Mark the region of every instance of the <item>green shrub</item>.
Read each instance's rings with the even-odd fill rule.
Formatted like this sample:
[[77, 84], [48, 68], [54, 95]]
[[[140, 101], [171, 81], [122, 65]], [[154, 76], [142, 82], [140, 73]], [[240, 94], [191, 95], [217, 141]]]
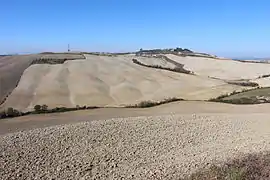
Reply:
[[261, 78], [263, 78], [270, 77], [270, 74], [266, 74], [268, 75], [262, 75]]
[[94, 106], [82, 106], [81, 108], [78, 104], [76, 107], [69, 108], [65, 107], [57, 107], [52, 109], [48, 109], [48, 106], [44, 104], [42, 106], [40, 105], [35, 105], [34, 107], [34, 111], [24, 112], [24, 113], [10, 107], [7, 110], [3, 111], [0, 112], [0, 119], [12, 117], [22, 116], [31, 114], [35, 114], [52, 113], [58, 113], [72, 111], [80, 110], [91, 109], [95, 109], [100, 107]]
[[239, 85], [240, 86], [253, 87], [257, 87], [260, 85], [258, 83], [254, 82], [247, 82], [249, 81], [243, 82], [231, 81], [227, 81], [228, 84]]
[[142, 108], [152, 107], [159, 104], [158, 103], [158, 102], [147, 101], [143, 101], [141, 102], [136, 106]]
[[44, 103], [41, 107], [42, 112], [43, 111], [47, 111], [48, 110], [48, 106], [45, 104]]
[[34, 108], [35, 112], [40, 112], [41, 110], [41, 105], [35, 105]]
[[165, 99], [162, 101], [157, 102], [151, 101], [143, 101], [139, 103], [134, 105], [129, 105], [125, 107], [129, 108], [145, 108], [157, 106], [159, 105], [168, 103], [172, 102], [181, 101], [185, 99], [177, 98], [173, 97], [175, 98], [169, 98]]
[[229, 99], [216, 99], [218, 98], [214, 99], [210, 99], [209, 101], [216, 102], [220, 102], [232, 104], [256, 104], [263, 103], [256, 98], [254, 97], [247, 98], [249, 97], [241, 97], [243, 98]]
[[11, 107], [10, 107], [8, 108], [7, 109], [7, 110], [0, 112], [0, 119], [14, 117], [16, 117], [24, 115], [25, 114]]
[[225, 100], [224, 98], [229, 97], [232, 95], [239, 94], [245, 92], [251, 91], [255, 89], [262, 89], [262, 87], [257, 87], [253, 89], [247, 89], [237, 92], [238, 91], [234, 91], [230, 93], [221, 95], [215, 98], [212, 98], [207, 101], [215, 102], [219, 102], [235, 104], [254, 104], [267, 103], [265, 102], [267, 101], [263, 102], [255, 97], [244, 97], [240, 98], [230, 99]]
[[133, 63], [146, 67], [160, 69], [171, 71], [181, 73], [189, 74], [193, 74], [192, 72], [184, 69], [182, 65], [180, 66], [178, 65], [174, 68], [163, 67], [158, 65], [147, 65], [142, 63], [136, 59], [132, 59]]
[[17, 110], [10, 107], [9, 107], [6, 112], [6, 115], [9, 117], [16, 117], [21, 115], [21, 113]]
[[1, 111], [0, 114], [0, 119], [6, 118], [6, 114], [5, 111]]

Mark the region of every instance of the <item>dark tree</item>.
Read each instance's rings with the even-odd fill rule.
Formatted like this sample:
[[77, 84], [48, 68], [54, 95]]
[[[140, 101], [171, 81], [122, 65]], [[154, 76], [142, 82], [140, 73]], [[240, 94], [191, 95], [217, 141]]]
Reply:
[[35, 105], [34, 108], [36, 112], [40, 112], [41, 110], [41, 106], [39, 105]]
[[47, 111], [48, 110], [48, 106], [45, 104], [44, 103], [41, 107], [42, 112], [43, 111]]

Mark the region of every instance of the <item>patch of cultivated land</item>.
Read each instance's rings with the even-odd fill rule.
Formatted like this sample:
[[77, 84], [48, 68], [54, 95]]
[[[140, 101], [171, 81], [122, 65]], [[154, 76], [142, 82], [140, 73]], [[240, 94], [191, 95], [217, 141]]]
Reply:
[[18, 56], [0, 56], [0, 104], [5, 100], [6, 96], [10, 94], [16, 86], [18, 83], [25, 69], [29, 67], [29, 66], [32, 62], [34, 60], [41, 57], [43, 55], [20, 55]]
[[84, 56], [82, 54], [76, 53], [54, 53], [52, 54], [42, 54], [41, 60], [42, 59], [66, 59], [70, 60], [77, 59], [84, 59]]
[[33, 109], [34, 105], [39, 104], [46, 104], [50, 108], [62, 106], [67, 107], [74, 107], [77, 105], [84, 106], [124, 106], [138, 103], [145, 100], [161, 101], [167, 98], [173, 97], [194, 100], [204, 100], [237, 90], [245, 89], [244, 87], [228, 84], [221, 80], [173, 72], [165, 70], [143, 67], [132, 62], [132, 59], [137, 56], [127, 55], [123, 55], [114, 57], [90, 55], [85, 55], [86, 59], [78, 59], [74, 61], [66, 61], [62, 64], [51, 65], [47, 64], [35, 64], [26, 69], [19, 83], [7, 100], [4, 105], [6, 107], [12, 107], [16, 109], [24, 111]]
[[173, 69], [177, 67], [176, 65], [165, 60], [166, 59], [151, 57], [152, 58], [139, 56], [135, 58], [137, 60], [143, 64], [150, 66], [160, 66], [160, 67]]
[[[66, 125], [55, 126], [2, 135], [0, 137], [0, 178], [7, 179], [95, 179], [177, 179], [193, 173], [202, 168], [207, 168], [214, 164], [222, 164], [229, 159], [237, 158], [247, 153], [258, 153], [269, 150], [270, 146], [270, 126], [268, 111], [270, 105], [248, 106], [236, 106], [225, 104], [197, 102], [179, 102], [153, 108], [141, 110], [141, 115], [148, 115], [137, 117], [121, 117], [121, 113], [125, 114], [125, 109], [115, 118], [104, 120], [91, 120], [84, 122]], [[90, 118], [89, 113], [93, 111], [83, 111], [58, 115], [58, 121], [66, 122], [61, 116], [76, 120], [74, 115], [85, 114]], [[44, 121], [38, 118], [50, 118], [50, 116], [36, 115], [35, 116], [21, 117], [38, 122]], [[16, 118], [0, 121], [1, 126], [6, 123], [16, 122], [20, 131], [20, 122]], [[126, 109], [130, 115], [138, 113], [136, 109]], [[101, 116], [111, 109], [100, 109]], [[81, 120], [81, 115], [76, 117]]]
[[80, 54], [72, 53], [53, 53], [51, 54], [42, 54], [42, 56], [41, 57], [34, 60], [32, 64], [62, 64], [66, 61], [68, 60], [85, 59], [84, 55]]
[[[203, 76], [210, 77], [218, 78], [226, 80], [230, 80], [251, 79], [255, 79], [260, 76], [264, 75], [269, 74], [270, 68], [270, 64], [256, 63], [245, 63], [237, 61], [230, 60], [226, 60], [210, 58], [194, 57], [189, 56], [183, 57], [175, 55], [170, 54], [165, 56], [179, 63], [184, 64], [185, 69], [192, 71], [196, 74]], [[259, 85], [264, 86], [265, 81], [263, 84], [263, 82]], [[259, 80], [258, 83], [260, 82]]]
[[262, 97], [270, 97], [270, 88], [258, 88], [260, 89], [256, 89], [245, 92], [243, 92], [236, 94], [230, 96], [223, 99], [229, 99], [242, 98], [247, 97], [245, 98], [252, 97], [257, 97], [255, 96]]
[[[246, 179], [268, 179], [270, 171], [269, 167], [270, 137], [269, 104], [251, 105], [244, 106], [200, 101], [184, 101], [171, 103], [149, 108], [105, 108], [127, 106], [150, 100], [157, 104], [167, 98], [193, 100], [207, 100], [235, 91], [239, 92], [244, 89], [249, 89], [257, 83], [261, 86], [266, 86], [270, 84], [269, 72], [270, 64], [248, 63], [210, 58], [170, 55], [166, 55], [170, 60], [152, 57], [142, 57], [129, 54], [125, 55], [104, 55], [100, 56], [88, 54], [84, 55], [76, 54], [47, 53], [38, 55], [12, 56], [0, 57], [0, 99], [11, 93], [1, 108], [11, 107], [23, 111], [33, 110], [33, 106], [46, 104], [50, 108], [60, 107], [93, 106], [106, 107], [98, 109], [52, 114], [40, 114], [0, 120], [0, 179], [178, 179], [182, 178], [191, 179]], [[230, 101], [237, 99], [253, 103], [253, 98], [269, 98], [269, 88], [260, 88], [224, 97], [218, 100]], [[178, 65], [195, 73], [193, 75], [169, 71]], [[143, 64], [156, 67], [162, 67], [168, 69], [159, 69], [135, 64], [131, 59], [136, 59]], [[254, 162], [260, 164], [255, 167]], [[32, 64], [35, 58], [37, 63]]]

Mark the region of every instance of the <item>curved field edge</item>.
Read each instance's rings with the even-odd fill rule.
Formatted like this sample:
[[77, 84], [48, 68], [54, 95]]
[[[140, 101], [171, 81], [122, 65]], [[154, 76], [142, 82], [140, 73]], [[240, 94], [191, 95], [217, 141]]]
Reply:
[[0, 88], [1, 86], [0, 93], [0, 105], [3, 104], [12, 91], [16, 88], [19, 82], [24, 71], [31, 65], [33, 60], [42, 56], [37, 54], [38, 55], [28, 55], [8, 56], [0, 57]]
[[219, 97], [210, 99], [209, 101], [215, 102], [219, 102], [233, 104], [255, 104], [270, 103], [270, 87], [258, 87], [254, 89], [249, 89], [237, 92], [237, 91], [232, 92], [232, 93], [221, 95]]
[[[111, 108], [109, 107], [87, 106], [81, 106], [77, 105], [76, 107], [72, 108], [62, 107], [58, 107], [50, 109], [47, 108], [49, 107], [45, 104], [41, 105], [35, 105], [35, 106], [33, 111], [22, 112], [18, 110], [11, 107], [8, 108], [4, 110], [0, 111], [0, 119], [11, 118], [15, 117], [24, 116], [32, 114], [40, 114], [57, 113], [68, 112], [72, 111], [85, 110], [101, 108]], [[127, 105], [123, 107], [117, 107], [120, 108], [148, 108], [157, 106], [174, 102], [180, 101], [184, 101], [184, 99], [180, 98], [168, 98], [161, 101], [143, 101], [137, 104], [131, 105]]]
[[[85, 59], [85, 55], [78, 53], [74, 54], [62, 53], [42, 53], [40, 54], [25, 55], [5, 56], [1, 56], [0, 59], [0, 70], [1, 74], [0, 79], [0, 87], [1, 85], [0, 94], [0, 108], [2, 107], [1, 106], [16, 87], [17, 87], [24, 72], [27, 68], [34, 64], [62, 64], [66, 61], [68, 60]], [[15, 68], [16, 69], [16, 73], [14, 73]]]
[[177, 67], [175, 68], [168, 68], [157, 65], [147, 65], [143, 63], [142, 63], [136, 59], [132, 59], [133, 63], [138, 64], [138, 65], [150, 68], [154, 68], [159, 69], [166, 70], [174, 72], [189, 74], [190, 74], [190, 71], [186, 71], [185, 69]]
[[175, 66], [175, 68], [164, 67], [159, 65], [151, 65], [145, 64], [141, 62], [137, 59], [133, 58], [132, 61], [133, 63], [146, 67], [160, 69], [166, 70], [174, 72], [189, 74], [193, 74], [192, 72], [185, 69], [184, 70], [184, 65], [176, 62], [170, 59], [165, 56], [155, 56], [162, 59], [163, 59], [169, 63], [174, 64]]
[[50, 65], [57, 64], [62, 64], [66, 61], [70, 60], [85, 59], [87, 58], [82, 54], [80, 53], [54, 53], [52, 54], [42, 54], [42, 56], [41, 57], [36, 59], [33, 61], [32, 61], [31, 65], [36, 64], [52, 64]]

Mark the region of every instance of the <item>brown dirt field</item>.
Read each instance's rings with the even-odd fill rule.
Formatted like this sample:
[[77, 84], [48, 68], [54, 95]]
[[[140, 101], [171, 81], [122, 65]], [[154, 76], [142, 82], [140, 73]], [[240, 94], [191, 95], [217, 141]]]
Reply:
[[[242, 177], [252, 177], [247, 179], [267, 179], [269, 175], [268, 159], [269, 155], [261, 156], [260, 152], [266, 152], [270, 150], [269, 104], [250, 106], [239, 106], [224, 104], [193, 101], [194, 102], [178, 102], [147, 109], [123, 109], [117, 108], [98, 109], [87, 111], [81, 111], [58, 114], [34, 115], [0, 121], [1, 132], [0, 139], [0, 176], [3, 180], [16, 179], [122, 179], [180, 179], [184, 177], [202, 177], [196, 179], [213, 179], [223, 172], [238, 178], [237, 168], [243, 169]], [[204, 171], [211, 165], [225, 164], [224, 162], [237, 171], [232, 171], [223, 166], [210, 174]], [[236, 159], [246, 154], [256, 154], [246, 158], [227, 163], [229, 159]], [[192, 174], [201, 170], [202, 174]], [[228, 178], [221, 174], [221, 179]], [[254, 174], [257, 178], [252, 178]]]
[[71, 112], [48, 114], [31, 115], [20, 117], [0, 120], [0, 134], [12, 133], [14, 132], [27, 130], [57, 125], [66, 124], [70, 124], [80, 122], [90, 121], [101, 120], [120, 117], [123, 118], [128, 117], [147, 116], [173, 114], [189, 114], [198, 113], [202, 114], [207, 113], [218, 113], [223, 114], [225, 113], [236, 114], [248, 112], [249, 113], [269, 113], [270, 104], [250, 105], [243, 105], [245, 106], [210, 102], [196, 101], [183, 101], [181, 102], [176, 102], [162, 105], [150, 108], [105, 108], [89, 110], [82, 110]]
[[6, 96], [10, 94], [12, 91], [17, 85], [25, 69], [28, 68], [32, 61], [39, 57], [41, 57], [41, 55], [19, 55], [17, 56], [7, 56], [1, 57], [0, 55], [0, 105], [3, 100], [4, 100]]

